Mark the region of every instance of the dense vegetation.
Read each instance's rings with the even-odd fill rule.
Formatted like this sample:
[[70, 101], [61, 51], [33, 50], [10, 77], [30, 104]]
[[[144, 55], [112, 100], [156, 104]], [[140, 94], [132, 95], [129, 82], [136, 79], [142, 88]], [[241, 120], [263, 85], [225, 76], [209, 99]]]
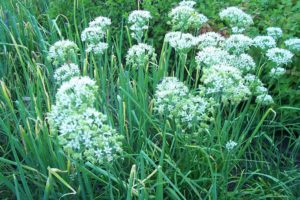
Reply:
[[[291, 0], [228, 1], [200, 0], [191, 6], [192, 17], [183, 22], [176, 11], [172, 16], [171, 10], [177, 7], [180, 1], [170, 0], [146, 0], [142, 1], [114, 0], [101, 1], [87, 0], [64, 1], [60, 0], [6, 0], [0, 2], [0, 193], [1, 199], [210, 199], [296, 199], [300, 197], [300, 88], [299, 43], [291, 45], [285, 41], [300, 36], [300, 2]], [[236, 24], [225, 13], [219, 14], [224, 8], [235, 6], [246, 12], [242, 24]], [[280, 27], [283, 32], [281, 36], [270, 36], [276, 30], [267, 27]], [[279, 51], [283, 56], [279, 59], [274, 59]], [[68, 49], [60, 54], [55, 54], [59, 49]], [[141, 14], [133, 10], [150, 11]], [[269, 43], [259, 42], [266, 38]], [[218, 34], [207, 36], [213, 31]]]

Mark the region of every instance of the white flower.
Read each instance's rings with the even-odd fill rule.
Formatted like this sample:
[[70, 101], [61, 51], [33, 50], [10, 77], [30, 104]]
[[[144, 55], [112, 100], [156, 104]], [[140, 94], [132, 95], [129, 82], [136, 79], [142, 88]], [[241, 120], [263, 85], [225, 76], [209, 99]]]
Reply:
[[108, 48], [108, 44], [105, 42], [107, 30], [111, 24], [111, 20], [109, 18], [100, 16], [93, 21], [89, 22], [89, 27], [85, 28], [83, 32], [81, 34], [81, 40], [85, 42], [86, 42], [86, 50], [84, 50], [88, 53], [91, 52], [97, 54], [104, 54], [105, 50], [109, 49]]
[[108, 48], [109, 47], [107, 43], [103, 42], [99, 42], [95, 44], [92, 43], [87, 45], [86, 50], [87, 53], [92, 52], [96, 54], [104, 54], [105, 52]]
[[271, 96], [267, 94], [264, 94], [260, 95], [256, 97], [256, 103], [263, 105], [269, 105], [274, 103], [274, 101], [272, 97], [273, 96]]
[[298, 38], [291, 38], [293, 39], [289, 39], [284, 42], [288, 49], [294, 52], [300, 52], [300, 39]]
[[238, 68], [239, 69], [245, 74], [249, 72], [254, 72], [255, 70], [256, 65], [253, 59], [250, 55], [246, 54], [243, 53], [243, 54], [235, 56], [232, 57], [231, 61], [231, 65]]
[[96, 99], [96, 95], [98, 88], [95, 81], [91, 79], [88, 77], [73, 77], [68, 81], [63, 83], [59, 89], [58, 90], [56, 96], [56, 106], [58, 106], [61, 110], [70, 109], [80, 108], [93, 107], [94, 103]]
[[196, 57], [196, 61], [199, 67], [203, 64], [208, 67], [219, 64], [227, 64], [231, 63], [232, 57], [228, 52], [219, 48], [213, 47], [207, 47], [198, 52], [198, 53]]
[[65, 64], [63, 65], [59, 68], [55, 70], [54, 74], [54, 78], [57, 84], [59, 85], [63, 83], [64, 82], [68, 81], [73, 77], [78, 76], [80, 75], [80, 71], [78, 65], [71, 63], [69, 64]]
[[186, 53], [197, 44], [197, 42], [196, 38], [192, 35], [188, 33], [176, 32], [168, 32], [165, 37], [165, 41], [169, 43], [171, 47], [172, 47], [177, 51], [181, 52]]
[[271, 48], [275, 48], [276, 46], [276, 42], [273, 37], [269, 36], [258, 36], [253, 39], [253, 46], [254, 46], [263, 50], [264, 51], [265, 51]]
[[152, 17], [149, 11], [139, 10], [134, 10], [136, 11], [132, 11], [129, 16], [128, 19], [129, 24], [131, 24], [130, 29], [132, 31], [131, 36], [139, 42], [141, 42], [143, 36], [145, 31], [149, 28], [149, 21]]
[[258, 96], [256, 95], [266, 94], [268, 93], [268, 89], [266, 88], [258, 77], [252, 74], [248, 74], [244, 76], [245, 84], [250, 90], [252, 94]]
[[233, 32], [236, 33], [241, 33], [246, 28], [253, 24], [253, 22], [252, 17], [240, 9], [236, 7], [228, 7], [220, 12], [219, 14], [221, 19], [225, 21], [229, 24], [229, 26], [233, 28]]
[[271, 48], [273, 49], [269, 49], [266, 53], [266, 57], [267, 56], [269, 60], [276, 64], [277, 66], [281, 66], [287, 64], [292, 61], [293, 54], [289, 51], [284, 49], [278, 48]]
[[141, 66], [141, 67], [145, 65], [149, 62], [155, 62], [156, 58], [156, 55], [155, 50], [152, 46], [142, 43], [137, 44], [139, 45], [133, 45], [128, 51], [126, 57], [126, 64], [129, 65], [134, 68]]
[[223, 65], [214, 65], [209, 68], [205, 68], [203, 71], [203, 75], [201, 79], [204, 85], [207, 94], [213, 95], [218, 98], [221, 94], [221, 101], [226, 104], [229, 103], [237, 104], [242, 101], [248, 99], [251, 93], [244, 80], [239, 69], [236, 68], [229, 65]]
[[76, 56], [76, 54], [79, 50], [78, 46], [73, 42], [69, 40], [60, 40], [62, 41], [58, 41], [51, 46], [49, 50], [48, 57], [49, 60], [55, 65], [57, 65], [72, 61], [74, 61], [74, 59]]
[[226, 144], [225, 146], [228, 151], [230, 151], [234, 149], [234, 148], [237, 144], [235, 141], [231, 140], [229, 140]]
[[267, 35], [273, 37], [274, 39], [278, 39], [281, 38], [283, 33], [281, 28], [277, 27], [271, 27], [267, 28]]
[[232, 35], [227, 39], [226, 40], [224, 45], [224, 49], [225, 49], [231, 53], [236, 54], [241, 54], [248, 50], [250, 50], [249, 49], [253, 42], [251, 38], [242, 34], [234, 34], [236, 35]]
[[114, 129], [106, 123], [107, 117], [93, 108], [93, 105], [96, 99], [96, 96], [98, 89], [96, 82], [87, 77], [73, 77], [70, 81], [64, 82], [57, 92], [55, 105], [53, 105], [50, 113], [48, 113], [48, 120], [51, 130], [58, 132], [58, 139], [59, 143], [67, 154], [74, 159], [81, 161], [88, 161], [94, 164], [102, 164], [113, 160], [118, 154], [122, 152], [121, 144], [122, 136], [117, 133], [115, 129]]
[[181, 2], [182, 3], [178, 6], [172, 9], [170, 13], [169, 12], [169, 16], [171, 19], [171, 23], [173, 27], [173, 30], [180, 30], [182, 31], [187, 30], [191, 28], [195, 28], [197, 29], [201, 28], [202, 25], [208, 21], [207, 17], [202, 14], [198, 13], [189, 3], [185, 3]]
[[245, 30], [245, 28], [242, 28], [235, 26], [231, 28], [232, 32], [232, 33], [236, 34], [240, 34], [244, 32]]
[[209, 113], [208, 109], [210, 105], [209, 104], [207, 100], [202, 97], [198, 96], [194, 96], [190, 95], [189, 97], [183, 98], [176, 104], [175, 109], [174, 109], [172, 114], [175, 118], [176, 122], [180, 125], [185, 127], [190, 128], [194, 126], [200, 125], [201, 121], [203, 123], [208, 120], [208, 116], [207, 116]]
[[270, 76], [273, 77], [277, 78], [278, 77], [283, 75], [284, 73], [285, 75], [286, 70], [284, 68], [280, 67], [274, 67], [276, 68], [272, 68], [270, 72]]
[[223, 44], [225, 40], [225, 38], [218, 33], [212, 32], [209, 32], [202, 34], [196, 38], [197, 40], [199, 50], [200, 49], [202, 49], [206, 47], [221, 47]]
[[103, 40], [103, 39], [105, 36], [106, 32], [101, 29], [100, 27], [94, 26], [93, 27], [89, 27], [85, 28], [81, 34], [81, 39], [83, 42], [96, 43], [99, 41]]
[[195, 1], [187, 0], [188, 1], [185, 0], [183, 2], [182, 0], [179, 4], [179, 6], [183, 6], [194, 7], [194, 5], [197, 3]]
[[106, 32], [106, 31], [109, 27], [111, 24], [111, 19], [110, 19], [106, 17], [100, 16], [96, 18], [94, 19], [96, 20], [89, 22], [89, 26], [92, 27], [100, 27], [101, 30], [105, 32]]
[[117, 133], [114, 129], [106, 124], [106, 116], [92, 108], [88, 108], [82, 112], [75, 112], [69, 115], [62, 121], [61, 126], [57, 129], [60, 134], [58, 137], [59, 143], [63, 148], [66, 153], [70, 155], [73, 159], [82, 160], [88, 161], [94, 164], [102, 164], [106, 162], [110, 161], [115, 158], [118, 154], [122, 152], [121, 144], [122, 136]]
[[160, 114], [170, 117], [172, 116], [172, 113], [176, 106], [179, 101], [183, 98], [187, 96], [189, 91], [187, 87], [175, 77], [166, 77], [160, 82], [162, 83], [158, 84], [156, 89], [154, 103], [154, 110], [158, 112]]

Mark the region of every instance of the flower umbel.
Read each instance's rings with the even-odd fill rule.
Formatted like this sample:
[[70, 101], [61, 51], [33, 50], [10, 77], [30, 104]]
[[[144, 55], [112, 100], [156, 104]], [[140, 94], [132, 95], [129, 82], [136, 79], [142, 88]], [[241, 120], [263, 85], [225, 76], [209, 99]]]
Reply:
[[193, 7], [196, 3], [192, 1], [182, 1], [177, 7], [173, 8], [169, 14], [170, 19], [171, 17], [171, 23], [174, 31], [175, 30], [185, 31], [191, 28], [193, 29], [197, 29], [201, 28], [202, 25], [208, 21], [207, 17], [202, 14], [198, 13]]
[[73, 77], [78, 76], [80, 75], [80, 71], [78, 65], [71, 63], [67, 64], [62, 65], [60, 68], [59, 68], [55, 70], [54, 74], [54, 78], [56, 82], [56, 84], [60, 85], [61, 84], [64, 82], [68, 81]]
[[225, 146], [228, 151], [229, 151], [233, 150], [236, 145], [237, 147], [237, 143], [235, 141], [231, 140], [229, 140], [226, 144]]
[[293, 54], [288, 50], [279, 48], [271, 48], [273, 49], [269, 49], [266, 53], [266, 57], [267, 56], [269, 60], [276, 64], [277, 66], [281, 66], [287, 64], [292, 61]]
[[252, 17], [240, 9], [236, 7], [228, 7], [220, 12], [219, 15], [221, 19], [227, 22], [232, 29], [233, 33], [240, 33], [242, 32], [251, 25], [253, 24], [253, 22]]
[[75, 62], [76, 58], [77, 55], [76, 55], [79, 50], [78, 46], [73, 42], [69, 40], [60, 40], [62, 41], [58, 41], [55, 43], [50, 47], [48, 55], [48, 59], [54, 64], [52, 65], [59, 65], [63, 64], [67, 62]]
[[104, 54], [105, 50], [109, 49], [108, 48], [108, 44], [105, 41], [107, 32], [111, 24], [111, 20], [109, 18], [100, 16], [93, 21], [89, 22], [89, 27], [85, 28], [83, 32], [81, 34], [81, 40], [87, 43], [86, 51], [87, 53], [91, 52], [99, 55]]
[[142, 40], [144, 33], [144, 31], [148, 30], [149, 26], [149, 21], [152, 17], [149, 11], [139, 10], [135, 10], [130, 13], [128, 20], [129, 24], [131, 24], [130, 29], [132, 31], [131, 36], [138, 41], [139, 44]]
[[144, 66], [150, 62], [155, 62], [156, 60], [156, 55], [155, 50], [152, 46], [142, 43], [137, 44], [139, 45], [133, 45], [128, 51], [126, 57], [126, 64], [131, 66], [133, 68], [143, 67]]
[[168, 32], [165, 37], [165, 41], [169, 43], [171, 47], [172, 47], [177, 51], [181, 53], [186, 53], [197, 44], [197, 42], [196, 38], [192, 35], [188, 33], [176, 32]]

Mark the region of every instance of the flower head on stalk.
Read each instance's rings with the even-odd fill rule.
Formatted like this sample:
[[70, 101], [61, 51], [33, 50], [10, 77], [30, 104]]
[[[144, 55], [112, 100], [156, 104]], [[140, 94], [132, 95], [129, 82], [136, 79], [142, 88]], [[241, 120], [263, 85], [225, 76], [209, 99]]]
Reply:
[[142, 43], [138, 43], [140, 44], [134, 45], [128, 50], [126, 57], [126, 64], [131, 66], [132, 68], [136, 68], [145, 66], [147, 63], [156, 61], [156, 55], [155, 50], [152, 46]]
[[182, 1], [177, 7], [173, 8], [169, 14], [169, 16], [171, 19], [171, 25], [172, 23], [173, 30], [185, 31], [189, 29], [200, 29], [202, 25], [208, 21], [207, 17], [202, 14], [198, 13], [193, 7], [196, 3], [192, 1]]
[[75, 62], [76, 60], [77, 55], [76, 55], [79, 50], [78, 46], [73, 41], [67, 40], [61, 40], [56, 42], [50, 47], [48, 55], [48, 60], [50, 60], [53, 64], [57, 66], [68, 62]]
[[152, 17], [149, 11], [140, 10], [136, 10], [131, 12], [128, 18], [128, 21], [130, 25], [130, 30], [132, 31], [131, 36], [138, 41], [138, 43], [142, 42], [142, 39], [144, 35], [144, 32], [148, 30], [149, 26], [149, 22]]
[[111, 21], [108, 17], [99, 16], [94, 20], [89, 23], [89, 27], [85, 28], [83, 32], [81, 34], [81, 41], [86, 42], [87, 48], [86, 46], [86, 51], [87, 53], [91, 52], [95, 54], [102, 55], [109, 48], [108, 43], [104, 40], [106, 40], [106, 35], [110, 25], [111, 25]]

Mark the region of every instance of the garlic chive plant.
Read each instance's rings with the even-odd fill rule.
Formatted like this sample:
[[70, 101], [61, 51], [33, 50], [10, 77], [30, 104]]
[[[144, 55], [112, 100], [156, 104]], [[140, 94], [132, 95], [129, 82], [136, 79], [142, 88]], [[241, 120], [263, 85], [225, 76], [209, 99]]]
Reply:
[[199, 95], [192, 95], [187, 87], [175, 77], [165, 77], [157, 87], [154, 96], [154, 111], [162, 117], [164, 117], [175, 122], [177, 127], [180, 127], [184, 132], [196, 126], [199, 132], [207, 128], [210, 121], [212, 121], [213, 106], [212, 99], [208, 99]]
[[201, 49], [203, 49], [207, 47], [222, 47], [224, 45], [225, 39], [225, 38], [218, 33], [214, 32], [207, 32], [200, 35], [196, 38], [198, 48]]
[[217, 101], [220, 98], [223, 103], [226, 104], [232, 103], [233, 104], [237, 104], [249, 98], [251, 94], [250, 90], [245, 83], [245, 81], [239, 69], [232, 66], [222, 64], [224, 65], [214, 65], [207, 69], [204, 69], [203, 75], [201, 79], [203, 83], [202, 90], [206, 90], [204, 92], [213, 97], [215, 97]]
[[241, 33], [245, 31], [249, 26], [253, 24], [253, 22], [252, 17], [240, 9], [236, 7], [228, 7], [220, 12], [219, 14], [220, 18], [226, 22], [231, 28], [233, 33]]
[[287, 48], [291, 51], [295, 53], [295, 54], [300, 52], [300, 39], [298, 38], [293, 38], [286, 40], [284, 43]]
[[173, 30], [186, 31], [190, 29], [200, 29], [202, 25], [208, 21], [208, 18], [202, 14], [198, 13], [193, 7], [196, 3], [197, 2], [189, 1], [181, 1], [177, 7], [173, 8], [169, 14], [169, 16], [171, 19], [171, 23]]
[[132, 38], [136, 39], [138, 43], [141, 43], [146, 31], [148, 30], [149, 26], [149, 22], [152, 17], [149, 11], [140, 10], [136, 10], [131, 12], [128, 18], [128, 22], [130, 25], [130, 29], [132, 32], [131, 34]]
[[278, 66], [282, 66], [291, 62], [292, 60], [293, 55], [289, 50], [278, 48], [271, 48], [273, 49], [269, 49], [266, 53], [266, 55], [270, 61], [271, 61]]
[[108, 42], [107, 44], [106, 39], [107, 31], [108, 31], [111, 24], [111, 20], [109, 18], [100, 16], [93, 21], [89, 22], [89, 27], [85, 28], [81, 34], [81, 40], [86, 43], [86, 51], [87, 53], [91, 52], [98, 55], [102, 55], [108, 48]]
[[[87, 77], [81, 77], [78, 65], [71, 63], [65, 63], [54, 71], [54, 79], [59, 87], [56, 96], [56, 101], [48, 115], [48, 121], [52, 132], [57, 134], [58, 141], [68, 156], [80, 162], [89, 162], [97, 165], [101, 165], [114, 160], [122, 151], [122, 136], [117, 133], [117, 131], [108, 124], [106, 115], [98, 111], [94, 108], [96, 100], [97, 92], [99, 89], [95, 81]], [[110, 24], [109, 18], [99, 17], [96, 20], [90, 23], [90, 27], [85, 30], [82, 35], [84, 41], [90, 42], [88, 45], [99, 42], [103, 37], [107, 28]], [[49, 55], [54, 60], [53, 64], [65, 61], [69, 61], [70, 54], [74, 52], [73, 47], [78, 47], [73, 43], [67, 42], [66, 48], [59, 49], [60, 42], [53, 45], [50, 49], [50, 53], [57, 49], [64, 53], [55, 56]]]
[[67, 155], [78, 161], [90, 162], [97, 165], [112, 161], [118, 154], [122, 152], [122, 137], [107, 122], [107, 117], [103, 114], [95, 109], [94, 106], [98, 89], [96, 82], [87, 77], [83, 77], [77, 76], [68, 81], [64, 82], [57, 92], [56, 97], [56, 101], [52, 108], [51, 112], [48, 115], [48, 120], [52, 131], [58, 133], [58, 137], [59, 143], [63, 148]]
[[[89, 22], [80, 33], [82, 23], [88, 20], [78, 12], [73, 20], [79, 24], [60, 24], [61, 20], [51, 22], [50, 26], [36, 25], [36, 20], [29, 13], [25, 3], [15, 9], [20, 16], [7, 17], [5, 8], [19, 5], [18, 1], [6, 0], [0, 5], [1, 26], [0, 33], [0, 72], [3, 64], [10, 67], [0, 81], [0, 196], [4, 199], [79, 199], [275, 199], [296, 199], [300, 195], [299, 144], [299, 83], [296, 71], [299, 58], [299, 38], [287, 38], [292, 32], [286, 33], [276, 27], [254, 30], [252, 17], [241, 8], [231, 7], [223, 9], [206, 24], [209, 19], [200, 13], [214, 13], [200, 8], [209, 9], [209, 5], [220, 6], [209, 1], [183, 0], [163, 14], [169, 17], [169, 26], [159, 27], [159, 33], [164, 28], [165, 37], [156, 38], [151, 26], [157, 24], [156, 18], [165, 10], [155, 10], [152, 17], [148, 10], [136, 10], [131, 12], [127, 21], [128, 28], [120, 26], [112, 27], [110, 18], [100, 16]], [[171, 1], [138, 1], [138, 7], [148, 8]], [[42, 47], [46, 40], [56, 41], [48, 51], [49, 62], [41, 63], [46, 60]], [[59, 40], [57, 34], [51, 34], [62, 27], [59, 36], [72, 36], [78, 43], [67, 40]], [[127, 3], [117, 11], [122, 12], [135, 1], [121, 1]], [[84, 11], [86, 7], [78, 3], [73, 9]], [[22, 18], [22, 11], [24, 18], [13, 25], [9, 24]], [[251, 8], [252, 3], [248, 0], [246, 5]], [[261, 18], [254, 17], [255, 23]]]
[[180, 53], [186, 54], [187, 53], [194, 47], [196, 46], [197, 42], [196, 38], [192, 35], [188, 33], [176, 32], [170, 32], [166, 34], [165, 38], [165, 42], [169, 43], [172, 48], [173, 48]]
[[204, 66], [206, 67], [210, 67], [214, 65], [221, 64], [227, 64], [231, 63], [231, 59], [234, 57], [227, 52], [227, 51], [220, 48], [212, 47], [208, 46], [210, 47], [206, 47], [199, 51], [196, 56], [195, 59], [198, 65], [198, 68], [200, 68]]
[[56, 66], [69, 62], [76, 62], [77, 57], [77, 53], [79, 50], [78, 46], [72, 41], [68, 40], [62, 40], [55, 42], [50, 48], [48, 54], [48, 60], [51, 61], [52, 64]]
[[277, 27], [268, 27], [267, 30], [267, 35], [272, 37], [276, 40], [277, 40], [282, 37], [283, 32], [281, 28]]
[[276, 46], [276, 42], [273, 37], [269, 36], [258, 36], [253, 39], [253, 46], [260, 49], [261, 50], [265, 52], [266, 51], [269, 49], [277, 47]]
[[68, 63], [64, 64], [60, 67], [55, 70], [54, 74], [54, 78], [56, 82], [56, 84], [60, 85], [64, 82], [68, 81], [72, 78], [78, 76], [80, 76], [80, 71], [78, 65], [77, 65], [73, 63]]
[[248, 50], [249, 50], [253, 42], [253, 40], [249, 37], [242, 34], [236, 34], [232, 35], [228, 38], [225, 41], [224, 45], [224, 49], [233, 54], [239, 55], [240, 54], [244, 53]]
[[156, 55], [155, 50], [152, 46], [142, 43], [138, 43], [140, 44], [134, 45], [128, 50], [126, 57], [126, 65], [130, 66], [135, 69], [140, 68], [138, 67], [143, 67], [150, 63], [155, 63], [156, 61]]
[[181, 82], [175, 77], [165, 77], [161, 82], [161, 83], [157, 85], [156, 91], [155, 93], [154, 110], [161, 115], [172, 118], [173, 116], [173, 112], [176, 106], [180, 101], [182, 99], [187, 97], [189, 92], [189, 89]]

